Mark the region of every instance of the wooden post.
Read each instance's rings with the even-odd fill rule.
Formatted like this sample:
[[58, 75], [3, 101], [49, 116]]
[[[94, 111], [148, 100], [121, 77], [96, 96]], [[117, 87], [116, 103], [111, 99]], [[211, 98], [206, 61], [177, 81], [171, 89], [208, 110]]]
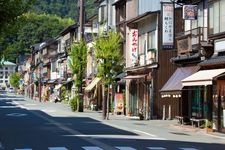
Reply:
[[171, 120], [171, 105], [169, 105], [169, 110], [168, 115], [168, 119]]
[[165, 110], [166, 108], [164, 104], [163, 106], [163, 116], [162, 120], [165, 120], [166, 111]]

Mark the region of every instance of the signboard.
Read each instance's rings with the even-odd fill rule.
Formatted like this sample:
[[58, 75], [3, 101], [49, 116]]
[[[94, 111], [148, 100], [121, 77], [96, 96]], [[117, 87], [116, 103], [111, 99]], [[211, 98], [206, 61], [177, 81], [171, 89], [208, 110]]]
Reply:
[[222, 52], [225, 51], [225, 46], [224, 48], [225, 43], [225, 39], [221, 39], [219, 40], [215, 40], [214, 45], [214, 51], [218, 53], [218, 52]]
[[225, 109], [223, 109], [223, 126], [225, 129]]
[[131, 64], [135, 64], [137, 62], [138, 56], [138, 30], [136, 29], [131, 29], [130, 40], [131, 45], [130, 46], [130, 53], [131, 51], [130, 55], [131, 53], [130, 59], [131, 57]]
[[162, 48], [165, 49], [173, 49], [174, 47], [174, 4], [172, 3], [162, 3]]
[[197, 18], [198, 9], [197, 5], [183, 5], [183, 19], [188, 20], [196, 20]]
[[124, 106], [123, 101], [123, 93], [116, 93], [115, 96], [115, 112], [118, 113], [116, 112], [121, 112], [122, 114]]
[[184, 54], [190, 51], [191, 51], [191, 39], [189, 38], [186, 38], [182, 39], [178, 39], [177, 42], [177, 46], [178, 54]]

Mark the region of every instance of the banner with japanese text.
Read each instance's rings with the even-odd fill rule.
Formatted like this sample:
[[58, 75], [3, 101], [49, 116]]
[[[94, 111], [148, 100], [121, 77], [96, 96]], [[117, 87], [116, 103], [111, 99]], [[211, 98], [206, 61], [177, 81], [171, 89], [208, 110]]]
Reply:
[[138, 56], [138, 30], [136, 29], [131, 29], [130, 32], [130, 38], [129, 36], [130, 40], [130, 51], [131, 57], [130, 55], [131, 60], [131, 64], [133, 65], [137, 62]]
[[173, 49], [174, 47], [174, 4], [172, 3], [162, 3], [162, 49]]

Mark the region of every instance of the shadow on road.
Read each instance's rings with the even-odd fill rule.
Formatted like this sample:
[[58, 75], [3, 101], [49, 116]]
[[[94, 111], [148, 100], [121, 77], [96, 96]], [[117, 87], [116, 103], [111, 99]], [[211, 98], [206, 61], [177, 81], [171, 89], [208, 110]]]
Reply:
[[[189, 148], [189, 150], [225, 150], [225, 144], [211, 143], [190, 142], [184, 141], [174, 141], [169, 139], [165, 139], [155, 138], [148, 136], [141, 136], [135, 133], [120, 129], [104, 124], [100, 121], [94, 119], [90, 117], [55, 117], [51, 116], [44, 112], [39, 110], [28, 110], [24, 108], [18, 107], [12, 102], [15, 101], [24, 101], [24, 99], [14, 99], [16, 97], [10, 96], [0, 96], [0, 144], [4, 145], [5, 149], [12, 149], [24, 147], [30, 147], [38, 150], [42, 149], [46, 149], [46, 147], [65, 145], [63, 146], [70, 150], [77, 149], [75, 150], [81, 149], [85, 146], [98, 146], [104, 149], [108, 146], [115, 150], [117, 146], [118, 147], [127, 146], [140, 150], [146, 149], [150, 149], [154, 147], [163, 148], [170, 150], [181, 149]], [[23, 116], [18, 114], [24, 114]], [[189, 135], [187, 138], [191, 138]], [[11, 101], [10, 98], [13, 98]]]

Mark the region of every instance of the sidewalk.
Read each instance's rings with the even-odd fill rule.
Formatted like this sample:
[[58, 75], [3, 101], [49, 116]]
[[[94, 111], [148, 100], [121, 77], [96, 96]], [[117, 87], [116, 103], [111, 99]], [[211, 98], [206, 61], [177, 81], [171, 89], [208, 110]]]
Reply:
[[155, 127], [160, 127], [162, 128], [176, 130], [188, 133], [190, 132], [195, 133], [204, 134], [210, 136], [212, 136], [218, 138], [225, 139], [225, 134], [217, 132], [206, 133], [206, 130], [201, 128], [193, 127], [190, 125], [182, 125], [178, 124], [177, 120], [139, 120], [138, 117], [127, 117], [129, 116], [110, 114], [109, 116], [109, 120], [103, 120], [102, 117], [102, 112], [100, 111], [94, 111], [86, 110], [83, 112], [76, 112], [79, 113], [81, 117], [82, 116], [90, 117], [94, 119], [98, 120], [106, 124], [111, 125], [116, 127], [118, 126], [118, 122], [120, 122], [121, 126], [120, 127], [123, 125], [124, 126], [134, 127], [135, 125], [135, 128], [143, 128], [143, 124], [144, 125], [148, 128]]
[[[96, 111], [86, 110], [85, 108], [84, 112], [78, 112], [72, 113], [68, 105], [61, 103], [54, 103], [50, 102], [46, 101], [48, 102], [40, 102], [43, 103], [49, 103], [57, 105], [63, 108], [68, 114], [72, 114], [73, 116], [82, 117], [89, 117], [96, 120], [108, 125], [126, 130], [135, 129], [140, 129], [140, 128], [150, 132], [151, 129], [157, 129], [157, 128], [169, 130], [178, 131], [185, 133], [196, 133], [203, 134], [214, 137], [218, 138], [225, 139], [225, 134], [217, 132], [206, 133], [206, 130], [204, 129], [193, 127], [190, 125], [182, 125], [178, 124], [177, 120], [141, 120], [140, 121], [138, 117], [130, 117], [122, 115], [110, 114], [109, 116], [109, 120], [103, 120], [102, 117], [102, 111]], [[24, 96], [25, 99], [34, 101], [32, 99], [25, 97]]]

